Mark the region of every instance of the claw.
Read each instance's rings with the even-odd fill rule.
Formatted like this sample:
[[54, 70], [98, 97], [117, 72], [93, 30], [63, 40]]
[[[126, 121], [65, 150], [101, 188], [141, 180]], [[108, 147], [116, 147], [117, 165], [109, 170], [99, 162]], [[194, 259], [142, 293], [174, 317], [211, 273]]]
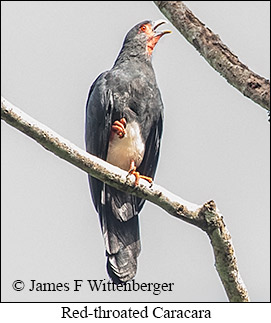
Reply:
[[120, 137], [118, 138], [123, 138], [125, 136], [126, 132], [125, 127], [126, 129], [126, 120], [127, 119], [123, 118], [122, 119], [121, 118], [119, 122], [117, 119], [113, 124], [111, 128], [111, 131], [115, 133]]
[[129, 172], [128, 170], [128, 175], [132, 174], [133, 175], [134, 175], [136, 179], [135, 181], [135, 185], [136, 187], [139, 183], [139, 180], [140, 178], [145, 180], [149, 182], [150, 183], [154, 182], [153, 181], [151, 177], [146, 176], [142, 175], [138, 172], [137, 173], [135, 163], [136, 162], [132, 161], [130, 167]]

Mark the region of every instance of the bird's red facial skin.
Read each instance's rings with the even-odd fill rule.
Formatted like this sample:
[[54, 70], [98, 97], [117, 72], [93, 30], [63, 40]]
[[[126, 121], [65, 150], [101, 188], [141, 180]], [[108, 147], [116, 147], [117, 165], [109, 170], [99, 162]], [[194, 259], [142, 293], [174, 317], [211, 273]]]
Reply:
[[143, 24], [140, 28], [140, 32], [144, 32], [147, 36], [147, 51], [149, 55], [151, 55], [154, 48], [159, 39], [160, 39], [161, 35], [155, 35], [155, 33], [151, 24], [149, 23], [147, 24]]
[[154, 32], [153, 31], [152, 26], [149, 22], [148, 24], [143, 24], [140, 28], [141, 31], [143, 32], [149, 37], [153, 36]]

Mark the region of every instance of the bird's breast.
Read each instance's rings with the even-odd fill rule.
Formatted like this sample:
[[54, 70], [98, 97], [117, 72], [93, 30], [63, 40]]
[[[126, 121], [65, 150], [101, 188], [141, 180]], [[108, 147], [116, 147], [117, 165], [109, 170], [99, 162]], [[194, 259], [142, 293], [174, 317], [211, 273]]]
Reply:
[[136, 167], [139, 167], [143, 159], [145, 149], [145, 145], [143, 141], [141, 133], [140, 128], [137, 122], [133, 121], [133, 122], [127, 124], [126, 128], [126, 132], [125, 137], [121, 138], [115, 133], [113, 133], [110, 139], [109, 144], [107, 156], [107, 161], [112, 164], [123, 169], [128, 171], [130, 169], [131, 161], [135, 162]]

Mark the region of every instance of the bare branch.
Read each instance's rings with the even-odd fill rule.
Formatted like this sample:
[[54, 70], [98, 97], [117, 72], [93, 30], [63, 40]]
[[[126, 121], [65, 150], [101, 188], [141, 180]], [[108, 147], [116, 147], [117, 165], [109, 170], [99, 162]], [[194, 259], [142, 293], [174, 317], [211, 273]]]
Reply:
[[182, 1], [154, 1], [154, 2], [160, 10], [172, 23], [186, 39], [190, 43], [194, 46], [210, 65], [218, 72], [233, 86], [237, 89], [244, 95], [254, 101], [265, 109], [270, 111], [270, 82], [252, 71], [238, 59], [222, 41], [217, 34], [215, 34], [208, 28], [186, 7]]
[[109, 185], [113, 186], [122, 191], [124, 191], [145, 199], [159, 206], [171, 215], [200, 228], [206, 232], [210, 239], [214, 251], [215, 261], [215, 265], [230, 301], [241, 302], [249, 301], [248, 293], [239, 273], [235, 254], [230, 235], [223, 221], [223, 217], [217, 209], [214, 201], [210, 201], [201, 206], [186, 201], [155, 184], [151, 185], [144, 180], [140, 180], [138, 187], [134, 185], [134, 175], [127, 176], [127, 172], [104, 161], [90, 154], [79, 148], [44, 125], [40, 123], [23, 112], [3, 98], [1, 100], [1, 119], [30, 137], [54, 154]]

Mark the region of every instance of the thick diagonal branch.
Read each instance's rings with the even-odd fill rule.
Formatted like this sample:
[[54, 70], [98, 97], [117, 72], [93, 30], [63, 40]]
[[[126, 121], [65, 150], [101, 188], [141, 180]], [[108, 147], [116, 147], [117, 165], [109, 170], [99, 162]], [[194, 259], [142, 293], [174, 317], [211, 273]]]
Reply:
[[133, 194], [141, 198], [148, 200], [162, 208], [171, 215], [196, 226], [205, 231], [209, 237], [214, 251], [215, 259], [215, 265], [230, 301], [242, 302], [249, 301], [246, 288], [240, 277], [236, 259], [230, 235], [225, 226], [222, 216], [217, 209], [214, 202], [210, 201], [201, 206], [186, 201], [174, 195], [163, 188], [154, 184], [151, 186], [143, 180], [140, 180], [139, 185], [135, 187], [133, 175], [126, 177], [128, 173], [90, 154], [79, 148], [44, 125], [29, 116], [17, 108], [6, 100], [1, 98], [1, 119], [30, 137], [54, 154], [109, 185], [113, 186], [120, 190]]
[[244, 64], [230, 50], [221, 40], [219, 36], [215, 34], [200, 21], [185, 5], [182, 1], [154, 1], [154, 2], [160, 10], [172, 23], [186, 39], [190, 43], [194, 46], [210, 65], [218, 72], [233, 86], [237, 89], [244, 95], [252, 100], [264, 108], [270, 111], [270, 81], [260, 76], [252, 71]]

